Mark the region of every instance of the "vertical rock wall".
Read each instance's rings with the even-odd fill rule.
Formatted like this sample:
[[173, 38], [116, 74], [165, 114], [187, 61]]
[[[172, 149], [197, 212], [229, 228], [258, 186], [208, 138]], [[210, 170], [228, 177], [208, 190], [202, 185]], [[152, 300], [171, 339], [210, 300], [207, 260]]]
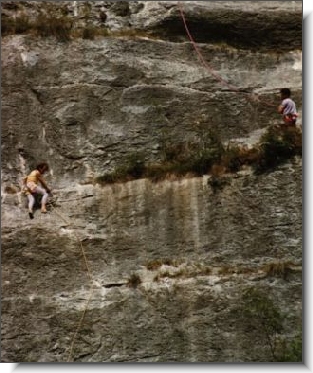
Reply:
[[[257, 176], [248, 168], [221, 176], [217, 188], [212, 188], [212, 176], [176, 178], [172, 176], [160, 182], [143, 179], [101, 186], [96, 180], [125, 162], [133, 152], [141, 152], [147, 161], [162, 160], [167, 146], [175, 146], [188, 141], [201, 144], [204, 134], [213, 131], [224, 141], [250, 142], [268, 126], [279, 123], [280, 119], [276, 111], [278, 89], [285, 85], [291, 88], [300, 113], [302, 108], [301, 25], [301, 2], [182, 2], [187, 21], [205, 59], [217, 74], [239, 90], [235, 92], [225, 87], [201, 65], [187, 37], [177, 2], [76, 2], [49, 2], [8, 2], [2, 2], [2, 21], [25, 15], [34, 22], [44, 14], [58, 14], [73, 22], [70, 40], [61, 42], [53, 36], [39, 37], [35, 31], [22, 33], [9, 32], [2, 37], [2, 187], [1, 358], [3, 362], [226, 362], [285, 361], [292, 358], [289, 348], [301, 332], [302, 302], [302, 178], [301, 158], [295, 158], [271, 172]], [[47, 179], [54, 192], [48, 215], [36, 211], [34, 220], [28, 220], [24, 197], [20, 194], [20, 179], [42, 159], [49, 160], [51, 172]], [[76, 36], [88, 26], [107, 33], [88, 39]], [[251, 93], [257, 94], [259, 101], [247, 100]], [[77, 330], [77, 324], [86, 310], [83, 322]], [[265, 314], [268, 324], [262, 323]]]

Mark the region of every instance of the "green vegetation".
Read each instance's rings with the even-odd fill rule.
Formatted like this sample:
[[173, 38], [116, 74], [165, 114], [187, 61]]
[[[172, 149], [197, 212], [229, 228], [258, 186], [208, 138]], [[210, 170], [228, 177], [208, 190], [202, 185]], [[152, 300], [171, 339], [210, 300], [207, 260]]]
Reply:
[[302, 133], [296, 128], [287, 128], [283, 130], [275, 128], [270, 128], [267, 133], [262, 136], [260, 143], [258, 156], [253, 164], [254, 169], [256, 174], [260, 174], [274, 169], [285, 161], [297, 155], [302, 156]]
[[212, 274], [212, 268], [206, 265], [197, 263], [187, 263], [185, 259], [179, 258], [181, 259], [174, 259], [165, 258], [161, 259], [157, 259], [149, 261], [146, 265], [147, 269], [153, 271], [159, 270], [163, 265], [168, 266], [173, 268], [169, 269], [162, 269], [158, 272], [154, 278], [156, 282], [164, 278], [190, 278], [198, 276], [206, 276]]
[[277, 354], [275, 341], [277, 336], [283, 331], [283, 317], [278, 308], [268, 296], [268, 295], [255, 288], [249, 288], [242, 294], [242, 307], [241, 312], [244, 319], [247, 330], [252, 330], [257, 331], [260, 339], [264, 340], [264, 343], [270, 350], [273, 361], [277, 361]]
[[68, 17], [64, 16], [58, 16], [50, 14], [39, 14], [36, 19], [32, 21], [27, 17], [22, 15], [22, 16], [14, 18], [15, 19], [2, 16], [1, 19], [1, 32], [3, 36], [13, 34], [33, 34], [38, 36], [45, 37], [54, 36], [57, 41], [62, 41], [62, 42], [70, 40], [70, 35], [72, 27], [72, 21]]
[[73, 29], [71, 32], [71, 37], [74, 38], [80, 38], [85, 39], [94, 40], [97, 36], [106, 37], [110, 35], [109, 30], [105, 27], [97, 27], [90, 25], [88, 25], [82, 28]]
[[91, 26], [88, 26], [84, 28], [82, 32], [82, 38], [85, 39], [93, 40], [96, 34], [95, 29], [95, 28]]
[[129, 279], [127, 285], [129, 286], [127, 287], [133, 288], [137, 288], [142, 282], [142, 281], [139, 275], [135, 274], [132, 274]]
[[286, 341], [286, 339], [282, 339], [278, 342], [279, 356], [278, 361], [281, 362], [302, 362], [302, 329], [290, 342]]
[[296, 268], [295, 270], [296, 264], [290, 261], [285, 262], [279, 261], [274, 261], [276, 262], [271, 262], [261, 266], [257, 268], [255, 267], [248, 267], [229, 265], [224, 265], [219, 268], [218, 273], [220, 275], [244, 274], [251, 274], [255, 273], [259, 271], [267, 277], [274, 277], [281, 278], [285, 280], [288, 280], [289, 275], [297, 270]]
[[[297, 328], [298, 320], [290, 320], [287, 315], [283, 313], [270, 295], [268, 291], [255, 287], [249, 287], [243, 291], [232, 311], [236, 322], [237, 328], [242, 328], [243, 333], [248, 337], [242, 339], [244, 344], [251, 343], [251, 339], [255, 340], [257, 345], [264, 347], [264, 351], [260, 353], [259, 349], [255, 348], [251, 353], [251, 361], [255, 361], [261, 357], [262, 359], [266, 358], [268, 362], [302, 362], [302, 328], [300, 327], [298, 332], [293, 335], [285, 328], [293, 321]], [[164, 264], [175, 268], [164, 268], [156, 273], [153, 281], [157, 282], [165, 278], [172, 279], [182, 279], [193, 278], [197, 276], [208, 276], [214, 273], [213, 268], [205, 265], [195, 264], [181, 263], [171, 259], [157, 259], [146, 263], [149, 270], [158, 270]], [[285, 275], [294, 264], [290, 262], [275, 262], [264, 265], [259, 269], [267, 275], [272, 276], [286, 277]], [[250, 274], [259, 272], [258, 268], [249, 267], [225, 266], [219, 269], [218, 274], [230, 276], [234, 274]]]
[[212, 171], [212, 176], [208, 181], [208, 185], [210, 185], [213, 192], [215, 194], [219, 191], [223, 189], [226, 185], [230, 183], [230, 181], [229, 179], [224, 177], [220, 177], [219, 175], [215, 175]]
[[23, 15], [15, 18], [10, 18], [2, 14], [1, 17], [1, 32], [2, 36], [8, 35], [11, 34], [20, 34], [27, 33], [32, 27], [31, 23], [28, 17], [24, 16]]
[[147, 269], [150, 270], [155, 270], [159, 268], [163, 265], [177, 267], [184, 262], [183, 260], [175, 259], [163, 258], [165, 259], [157, 259], [149, 261], [146, 265]]
[[146, 169], [145, 158], [144, 154], [139, 152], [135, 152], [130, 154], [129, 156], [125, 158], [124, 164], [121, 165], [115, 168], [114, 172], [105, 175], [97, 178], [95, 182], [102, 183], [113, 183], [118, 181], [122, 181], [141, 178], [145, 175]]
[[66, 42], [73, 38], [93, 39], [97, 36], [108, 36], [109, 34], [108, 29], [104, 27], [97, 27], [89, 25], [82, 28], [74, 29], [74, 20], [63, 13], [61, 14], [52, 13], [50, 10], [49, 12], [40, 14], [33, 20], [24, 15], [14, 18], [10, 18], [3, 15], [1, 17], [1, 30], [2, 36], [16, 34], [31, 34], [42, 37], [55, 37], [57, 41]]
[[[245, 275], [258, 274], [264, 273], [262, 276], [283, 278], [284, 280], [288, 279], [289, 274], [295, 271], [296, 264], [290, 261], [284, 262], [280, 261], [276, 261], [265, 264], [259, 267], [231, 265], [223, 265], [217, 268], [218, 275], [223, 276], [228, 276], [241, 274]], [[183, 273], [188, 273], [188, 276], [195, 276], [200, 274], [208, 275], [212, 273], [214, 267], [209, 267], [198, 263], [194, 264], [186, 263], [186, 261], [182, 259], [175, 259], [164, 258], [160, 259], [155, 259], [148, 262], [146, 264], [147, 269], [153, 271], [157, 270], [164, 265], [174, 267], [181, 267], [182, 265], [180, 275], [173, 275], [169, 274], [168, 277], [180, 277]], [[168, 271], [163, 273], [160, 277], [167, 277]]]
[[269, 263], [263, 266], [262, 269], [265, 272], [267, 276], [283, 278], [285, 280], [287, 280], [289, 275], [293, 272], [294, 263], [290, 262], [272, 262], [274, 263]]
[[123, 164], [117, 166], [115, 170], [111, 173], [106, 174], [95, 179], [96, 184], [120, 182], [146, 177], [155, 181], [167, 178], [170, 174], [178, 177], [190, 175], [193, 176], [201, 176], [205, 174], [211, 174], [212, 176], [209, 181], [214, 193], [223, 188], [228, 182], [226, 177], [220, 177], [227, 173], [231, 173], [239, 171], [243, 165], [251, 166], [256, 175], [272, 171], [279, 165], [297, 155], [302, 156], [302, 134], [300, 130], [296, 128], [282, 129], [276, 129], [270, 128], [260, 141], [254, 148], [250, 149], [246, 147], [232, 146], [225, 147], [217, 136], [210, 132], [205, 135], [206, 139], [199, 142], [190, 143], [190, 142], [167, 145], [166, 142], [161, 150], [162, 160], [152, 163], [145, 160], [147, 157], [142, 153], [131, 153], [125, 160]]
[[161, 280], [163, 278], [192, 278], [196, 276], [207, 276], [211, 274], [211, 269], [212, 268], [203, 266], [202, 268], [192, 268], [184, 267], [172, 272], [170, 271], [166, 271], [159, 273], [154, 277], [154, 281], [157, 282]]
[[[74, 38], [80, 38], [92, 40], [97, 36], [104, 37], [110, 36], [119, 37], [137, 38], [138, 37], [153, 37], [143, 31], [127, 29], [110, 32], [109, 29], [103, 26], [95, 26], [88, 23], [88, 18], [90, 15], [89, 5], [87, 4], [84, 9], [84, 16], [87, 20], [85, 27], [75, 27], [74, 19], [68, 15], [68, 12], [66, 8], [53, 8], [52, 4], [46, 3], [47, 8], [37, 15], [36, 19], [31, 19], [29, 16], [23, 15], [13, 18], [7, 16], [3, 14], [1, 16], [1, 32], [2, 36], [20, 34], [30, 34], [42, 37], [55, 37], [57, 41], [66, 42]], [[99, 16], [100, 20], [104, 22], [106, 18], [106, 14], [101, 12]]]
[[52, 15], [40, 15], [32, 25], [37, 35], [43, 37], [54, 36], [57, 41], [65, 42], [70, 40], [70, 34], [72, 27], [72, 23], [69, 18], [65, 16], [59, 17]]
[[278, 307], [265, 291], [252, 287], [244, 291], [236, 310], [238, 316], [242, 319], [244, 329], [246, 333], [254, 333], [260, 344], [261, 343], [268, 348], [271, 357], [268, 361], [279, 362], [302, 362], [302, 332], [299, 332], [292, 340], [288, 340], [282, 337], [285, 327], [284, 323], [286, 319], [285, 315], [281, 313]]
[[218, 273], [219, 275], [223, 275], [242, 274], [251, 274], [255, 272], [256, 270], [255, 268], [251, 267], [234, 266], [230, 265], [223, 265], [223, 266], [219, 268]]

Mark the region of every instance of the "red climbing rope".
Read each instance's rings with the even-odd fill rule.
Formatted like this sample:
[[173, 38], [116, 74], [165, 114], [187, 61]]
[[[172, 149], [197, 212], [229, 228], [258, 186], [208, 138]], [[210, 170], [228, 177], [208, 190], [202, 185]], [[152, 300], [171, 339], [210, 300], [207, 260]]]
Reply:
[[[247, 93], [248, 92], [244, 92], [237, 87], [233, 85], [230, 84], [217, 73], [206, 61], [203, 56], [201, 51], [198, 46], [191, 34], [189, 29], [187, 25], [186, 19], [181, 2], [178, 2], [179, 11], [184, 24], [185, 30], [191, 43], [199, 58], [202, 64], [210, 73], [218, 81], [223, 85], [228, 87], [231, 91], [247, 94]], [[260, 102], [268, 106], [275, 107], [276, 107], [276, 105], [263, 100], [260, 100], [257, 94], [253, 93], [248, 93], [249, 94], [245, 97], [249, 100], [253, 102]]]
[[180, 13], [184, 24], [185, 30], [200, 60], [205, 68], [208, 69], [211, 74], [212, 75], [222, 84], [226, 86], [231, 90], [235, 91], [239, 91], [240, 90], [236, 87], [230, 84], [225, 80], [211, 68], [211, 66], [207, 63], [202, 54], [200, 49], [199, 49], [190, 32], [188, 27], [182, 6], [180, 2], [178, 2]]

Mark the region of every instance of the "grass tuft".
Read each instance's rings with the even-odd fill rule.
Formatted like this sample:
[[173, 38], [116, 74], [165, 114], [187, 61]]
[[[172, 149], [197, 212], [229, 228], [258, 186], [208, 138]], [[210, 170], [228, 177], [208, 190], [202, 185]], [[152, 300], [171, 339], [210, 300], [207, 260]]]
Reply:
[[129, 286], [127, 287], [133, 288], [137, 288], [142, 282], [142, 281], [139, 275], [133, 273], [130, 277], [127, 284]]
[[229, 180], [221, 177], [226, 173], [234, 173], [239, 171], [243, 166], [247, 166], [251, 167], [256, 175], [272, 171], [279, 165], [297, 155], [302, 157], [302, 132], [296, 128], [286, 128], [284, 129], [270, 128], [262, 137], [257, 145], [253, 148], [234, 146], [223, 146], [218, 137], [211, 133], [205, 135], [206, 140], [201, 142], [170, 144], [166, 144], [161, 151], [162, 158], [159, 162], [150, 163], [146, 162], [144, 156], [139, 153], [132, 153], [125, 160], [123, 164], [118, 165], [112, 173], [101, 176], [95, 179], [95, 183], [108, 183], [121, 182], [146, 177], [154, 181], [165, 179], [170, 177], [170, 175], [180, 177], [189, 175], [192, 176], [201, 176], [207, 174], [212, 174], [209, 183], [214, 193], [226, 186]]

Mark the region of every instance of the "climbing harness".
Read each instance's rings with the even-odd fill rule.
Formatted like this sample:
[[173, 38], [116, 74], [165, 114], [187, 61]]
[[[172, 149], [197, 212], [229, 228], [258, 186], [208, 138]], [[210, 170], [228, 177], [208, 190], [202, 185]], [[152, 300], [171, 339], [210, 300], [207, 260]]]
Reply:
[[291, 126], [295, 125], [298, 115], [299, 114], [293, 113], [295, 114], [287, 114], [283, 116], [283, 120], [285, 124]]

